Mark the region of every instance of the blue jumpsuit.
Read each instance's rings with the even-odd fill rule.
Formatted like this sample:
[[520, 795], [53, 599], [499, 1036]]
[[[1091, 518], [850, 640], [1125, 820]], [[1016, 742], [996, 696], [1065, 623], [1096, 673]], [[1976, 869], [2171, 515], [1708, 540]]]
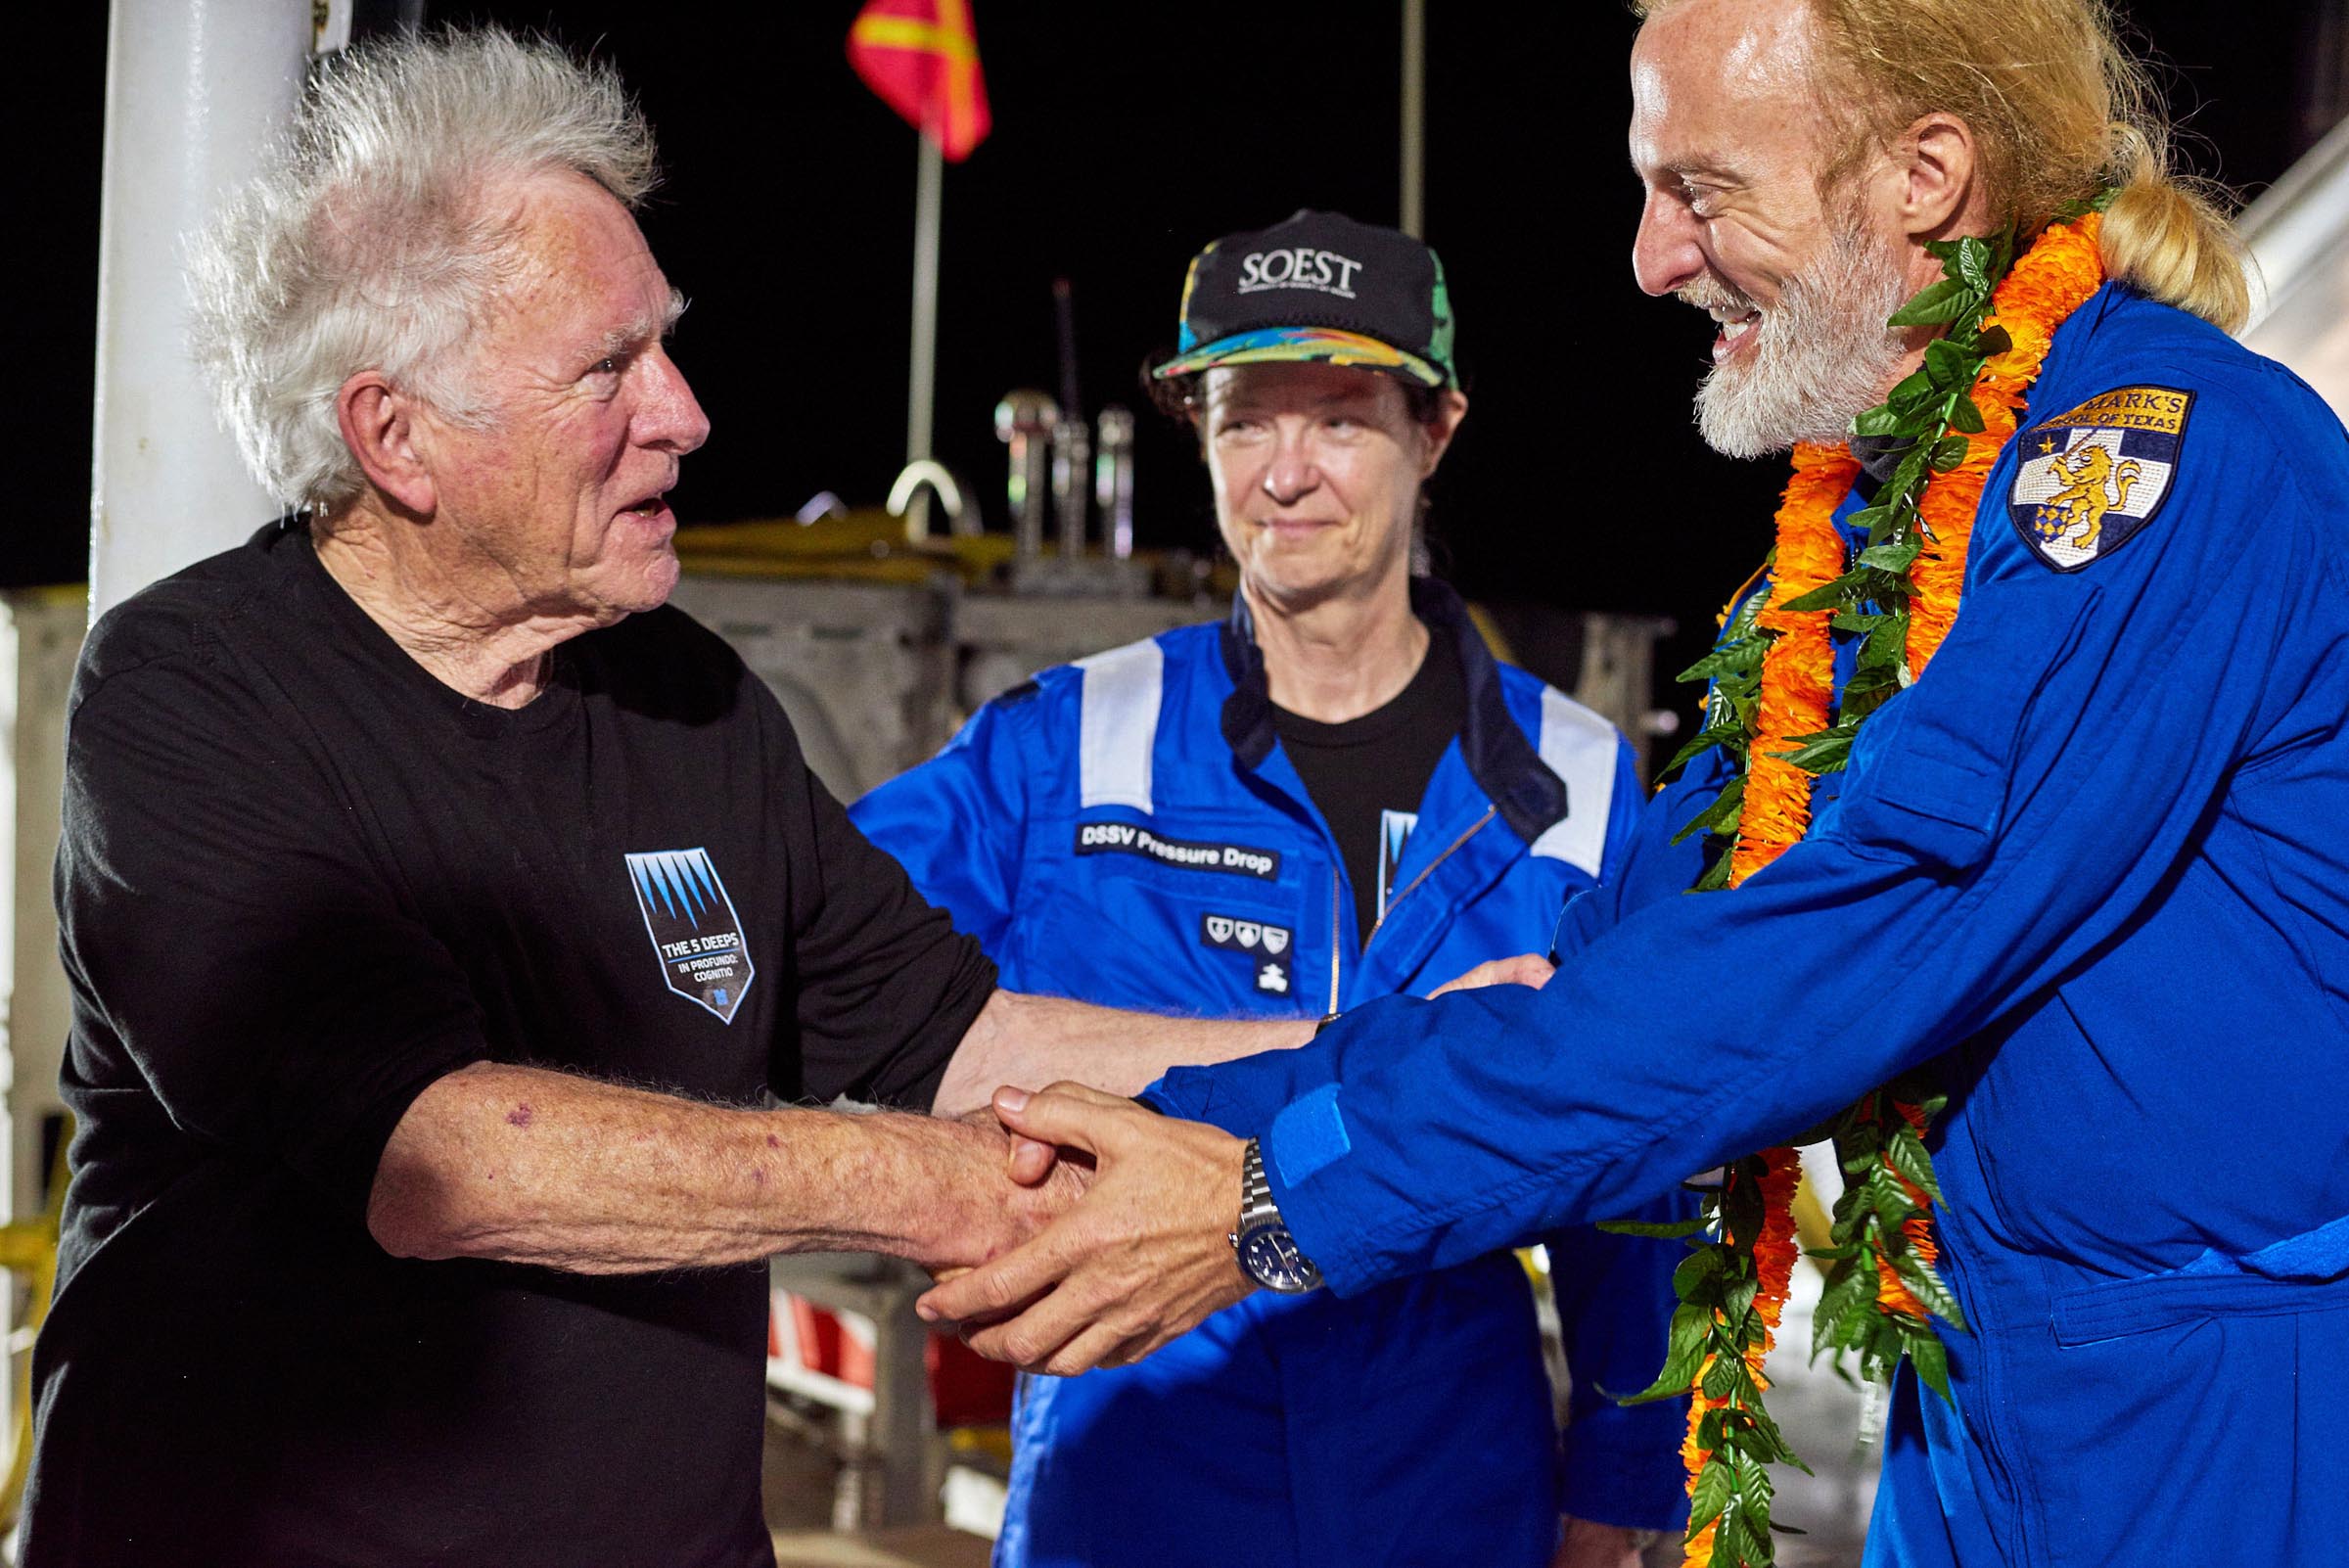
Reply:
[[[1006, 987], [1132, 1008], [1221, 1016], [1322, 1016], [1394, 992], [1426, 992], [1489, 958], [1544, 947], [1563, 900], [1588, 891], [1622, 853], [1641, 805], [1628, 746], [1606, 721], [1488, 654], [1449, 588], [1424, 580], [1412, 589], [1419, 618], [1457, 647], [1468, 696], [1467, 723], [1431, 777], [1373, 941], [1359, 941], [1349, 875], [1325, 823], [1273, 734], [1262, 664], [1243, 605], [1226, 626], [1189, 626], [1055, 670], [987, 706], [939, 757], [863, 798], [852, 814], [998, 961]], [[1576, 1391], [1563, 1462], [1556, 1453], [1529, 1290], [1508, 1254], [1461, 1255], [1457, 1267], [1353, 1295], [1253, 1296], [1137, 1366], [1071, 1379], [1025, 1379], [1000, 1564], [1283, 1565], [1547, 1562], [1561, 1511], [1627, 1526], [1669, 1527], [1684, 1513], [1677, 1453], [1682, 1407], [1618, 1409], [1600, 1392], [1643, 1388], [1661, 1360], [1677, 1245], [1622, 1240], [1579, 1227], [1548, 1237]]]
[[2324, 1411], [2349, 1378], [2349, 1130], [2333, 1095], [2349, 1051], [2349, 446], [2335, 418], [2299, 380], [2185, 314], [2107, 285], [2060, 329], [2027, 413], [1984, 490], [1958, 623], [1925, 675], [1872, 717], [1810, 838], [1735, 893], [1685, 898], [1696, 851], [1665, 842], [1719, 787], [1718, 773], [1681, 781], [1655, 798], [1623, 877], [1571, 908], [1560, 935], [1569, 959], [1549, 987], [1374, 1004], [1299, 1052], [1171, 1074], [1151, 1095], [1163, 1108], [1265, 1135], [1270, 1184], [1301, 1245], [1344, 1295], [1637, 1202], [1691, 1172], [1788, 1137], [1902, 1069], [1932, 1062], [1953, 1096], [1934, 1133], [1947, 1271], [1974, 1332], [1949, 1335], [1955, 1410], [1901, 1374], [1868, 1560], [1889, 1565], [2331, 1563], [2349, 1537], [2349, 1464]]

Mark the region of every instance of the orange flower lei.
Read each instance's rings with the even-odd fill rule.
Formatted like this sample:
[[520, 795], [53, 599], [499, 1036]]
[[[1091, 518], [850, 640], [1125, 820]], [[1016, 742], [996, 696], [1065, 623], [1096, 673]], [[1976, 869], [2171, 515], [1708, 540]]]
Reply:
[[[1750, 747], [1743, 813], [1732, 855], [1728, 886], [1736, 886], [1800, 841], [1810, 826], [1813, 775], [1785, 758], [1802, 739], [1828, 727], [1833, 691], [1834, 651], [1829, 624], [1833, 612], [1763, 608], [1756, 619], [1761, 629], [1776, 633], [1762, 667], [1759, 721]], [[1860, 472], [1847, 448], [1803, 444], [1794, 449], [1794, 471], [1778, 513], [1771, 598], [1782, 604], [1825, 586], [1843, 575], [1846, 549], [1832, 515]]]
[[[1800, 444], [1778, 513], [1769, 599], [1751, 623], [1768, 635], [1727, 883], [1734, 888], [1800, 841], [1811, 824], [1813, 773], [1787, 755], [1829, 729], [1834, 696], [1833, 608], [1787, 609], [1844, 576], [1846, 547], [1832, 517], [1860, 471], [1847, 448]], [[1956, 621], [1971, 532], [1989, 474], [2017, 428], [2016, 413], [2051, 347], [2054, 331], [2103, 281], [2097, 213], [2048, 227], [1992, 292], [1983, 334], [2003, 329], [2006, 343], [1986, 358], [1969, 393], [1984, 428], [1971, 433], [1950, 426], [1942, 439], [1963, 439], [1964, 456], [1926, 484], [1917, 502], [1919, 549], [1908, 571], [1907, 679], [1920, 676]], [[1755, 1417], [1782, 1448], [1759, 1407], [1763, 1361], [1773, 1345], [1790, 1282], [1795, 1255], [1791, 1203], [1800, 1168], [1794, 1149], [1781, 1146], [1730, 1168], [1730, 1182], [1759, 1174], [1763, 1219], [1750, 1238], [1724, 1224], [1723, 1246], [1750, 1252], [1759, 1333], [1743, 1340]], [[1724, 1568], [1770, 1562], [1767, 1478], [1757, 1474], [1759, 1529], [1749, 1519], [1721, 1555], [1722, 1502], [1698, 1498], [1707, 1467], [1737, 1470], [1740, 1499], [1747, 1495], [1746, 1454], [1706, 1439], [1708, 1419], [1738, 1401], [1707, 1394], [1718, 1354], [1708, 1352], [1689, 1380], [1690, 1411], [1682, 1451], [1694, 1511], [1684, 1559], [1690, 1568]], [[1873, 1295], [1876, 1312], [1906, 1323], [1907, 1344], [1917, 1348], [1933, 1314], [1909, 1283], [1920, 1264], [1944, 1316], [1956, 1312], [1931, 1270], [1939, 1256], [1931, 1220], [1930, 1172], [1895, 1158], [1900, 1129], [1871, 1145], [1915, 1212], [1900, 1222], [1910, 1275], [1889, 1253], [1874, 1256]], [[1871, 1126], [1883, 1122], [1887, 1103], [1909, 1135], [1902, 1152], [1918, 1162], [1931, 1108], [1880, 1089], [1865, 1097], [1851, 1115]], [[1735, 1329], [1716, 1308], [1714, 1323]]]
[[2017, 430], [2016, 412], [2043, 367], [2056, 328], [2101, 285], [2104, 277], [2099, 247], [2100, 214], [2091, 211], [2076, 222], [2050, 226], [2017, 261], [1993, 295], [1989, 324], [2005, 329], [2010, 346], [1988, 361], [1971, 394], [1984, 419], [1985, 430], [1967, 437], [1968, 454], [1959, 467], [1933, 480], [1919, 500], [1926, 532], [1923, 549], [1910, 572], [1914, 586], [1908, 650], [1911, 675], [1920, 675], [1956, 620], [1970, 534], [1987, 480], [1999, 454]]
[[[1938, 1263], [1939, 1253], [1930, 1216], [1930, 1199], [1913, 1181], [1894, 1169], [1891, 1174], [1911, 1203], [1919, 1211], [1902, 1223], [1901, 1228], [1912, 1253], [1929, 1267]], [[1879, 1257], [1876, 1262], [1876, 1298], [1880, 1311], [1924, 1323], [1931, 1314], [1901, 1276], [1889, 1258]], [[1929, 1122], [1920, 1107], [1895, 1099], [1894, 1109], [1921, 1140]]]

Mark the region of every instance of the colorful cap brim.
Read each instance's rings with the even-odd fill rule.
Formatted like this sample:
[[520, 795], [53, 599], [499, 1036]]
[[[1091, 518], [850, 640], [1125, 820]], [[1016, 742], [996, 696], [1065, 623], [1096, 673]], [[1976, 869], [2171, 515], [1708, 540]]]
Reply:
[[1325, 328], [1267, 328], [1236, 334], [1203, 345], [1157, 367], [1152, 373], [1157, 380], [1191, 374], [1215, 367], [1261, 363], [1314, 361], [1396, 372], [1431, 389], [1447, 386], [1449, 378], [1426, 359], [1362, 334]]

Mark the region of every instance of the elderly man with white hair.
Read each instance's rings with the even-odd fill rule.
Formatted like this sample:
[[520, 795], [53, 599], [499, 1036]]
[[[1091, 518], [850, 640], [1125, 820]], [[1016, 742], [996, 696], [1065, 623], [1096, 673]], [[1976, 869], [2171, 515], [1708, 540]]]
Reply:
[[1064, 1203], [1067, 1183], [1018, 1185], [1000, 1129], [918, 1116], [769, 1107], [849, 1097], [913, 1109], [970, 1107], [1004, 1077], [1068, 1071], [1132, 1089], [1170, 1062], [1297, 1042], [1309, 1024], [1149, 1021], [997, 991], [993, 966], [863, 840], [806, 766], [781, 709], [722, 643], [663, 604], [678, 576], [668, 493], [711, 428], [664, 343], [682, 306], [629, 215], [653, 179], [650, 134], [611, 74], [495, 32], [395, 42], [330, 67], [310, 90], [285, 153], [196, 250], [198, 346], [253, 468], [296, 510], [249, 542], [137, 595], [93, 629], [71, 698], [60, 905], [74, 1010], [64, 1090], [78, 1119], [56, 1302], [38, 1352], [38, 1427], [23, 1562], [49, 1565], [768, 1565], [759, 1491], [766, 1254], [805, 1247], [883, 1249], [937, 1268], [981, 1262]]

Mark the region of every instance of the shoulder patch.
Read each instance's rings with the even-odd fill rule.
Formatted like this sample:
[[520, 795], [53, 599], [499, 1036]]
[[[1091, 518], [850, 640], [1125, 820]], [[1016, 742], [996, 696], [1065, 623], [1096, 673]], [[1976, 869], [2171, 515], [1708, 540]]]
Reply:
[[2133, 386], [2108, 391], [2068, 411], [2033, 425], [2018, 438], [2020, 458], [2008, 498], [2008, 512], [2021, 538], [2044, 563], [2056, 572], [2073, 573], [2119, 548], [2153, 520], [2172, 491], [2195, 392], [2157, 386]]

